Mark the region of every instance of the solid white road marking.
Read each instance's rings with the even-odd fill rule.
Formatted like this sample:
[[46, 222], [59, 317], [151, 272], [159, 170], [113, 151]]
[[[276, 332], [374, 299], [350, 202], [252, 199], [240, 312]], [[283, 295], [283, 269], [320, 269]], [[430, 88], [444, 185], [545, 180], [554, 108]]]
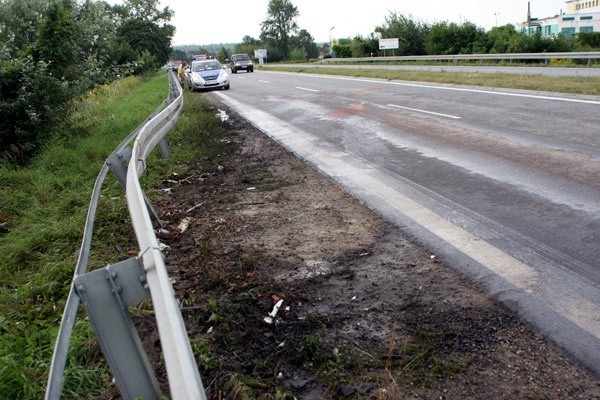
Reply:
[[271, 82], [270, 81], [262, 80], [257, 80], [260, 82], [270, 84]]
[[[345, 161], [345, 153], [332, 153], [319, 146], [319, 139], [307, 132], [302, 131], [267, 113], [250, 106], [243, 104], [220, 92], [214, 92], [251, 123], [298, 156], [311, 162], [321, 171], [343, 183], [355, 185], [381, 201], [396, 214], [405, 216], [426, 229], [525, 293], [532, 293], [540, 291], [540, 285], [544, 285], [541, 274], [533, 268], [523, 263], [489, 243], [467, 231], [387, 185], [383, 184], [365, 168], [359, 168]], [[543, 296], [549, 308], [600, 340], [600, 306], [576, 294], [570, 294], [562, 298]]]
[[434, 112], [425, 110], [407, 107], [393, 104], [387, 104], [387, 106], [397, 108], [423, 113], [439, 116], [454, 119], [461, 119], [461, 117], [452, 115]]

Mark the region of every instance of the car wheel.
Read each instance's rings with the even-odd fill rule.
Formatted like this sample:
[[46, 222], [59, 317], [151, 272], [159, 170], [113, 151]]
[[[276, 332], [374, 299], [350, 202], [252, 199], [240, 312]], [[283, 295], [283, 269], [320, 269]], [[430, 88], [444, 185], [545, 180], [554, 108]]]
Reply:
[[253, 72], [253, 68], [251, 68], [247, 71], [252, 72]]
[[229, 90], [230, 89], [230, 85], [228, 85], [230, 84], [226, 85], [222, 88], [225, 90]]

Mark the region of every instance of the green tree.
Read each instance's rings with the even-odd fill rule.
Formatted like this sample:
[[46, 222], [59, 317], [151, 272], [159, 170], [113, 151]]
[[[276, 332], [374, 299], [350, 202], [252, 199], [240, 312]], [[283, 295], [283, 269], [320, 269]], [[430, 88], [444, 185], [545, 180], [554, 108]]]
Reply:
[[441, 22], [433, 25], [430, 29], [427, 44], [428, 54], [464, 54], [481, 53], [486, 51], [486, 35], [483, 29], [470, 22], [466, 22], [461, 25], [454, 23]]
[[[319, 51], [314, 39], [310, 33], [304, 29], [303, 29], [298, 32], [298, 34], [290, 38], [290, 45], [292, 49], [295, 49], [296, 55], [293, 59], [296, 60], [301, 60], [314, 59], [319, 57]], [[298, 50], [301, 50], [304, 54], [304, 58], [297, 58], [299, 54]]]
[[2, 0], [0, 3], [0, 48], [4, 52], [3, 57], [15, 58], [28, 49], [34, 44], [37, 38], [39, 28], [43, 21], [45, 13], [48, 7], [48, 0]]
[[333, 45], [332, 50], [335, 57], [340, 58], [348, 58], [352, 57], [352, 49], [351, 45], [352, 41], [349, 39], [339, 39], [336, 44]]
[[170, 58], [170, 60], [176, 60], [187, 61], [188, 59], [187, 53], [182, 50], [176, 49], [171, 53]]
[[144, 67], [144, 69], [152, 69], [164, 64], [167, 62], [171, 53], [171, 39], [174, 33], [174, 27], [170, 25], [160, 26], [151, 21], [134, 19], [125, 21], [118, 29], [117, 36], [120, 41], [127, 44], [141, 56], [144, 52], [148, 52], [154, 60], [151, 64]]
[[511, 43], [515, 43], [514, 38], [518, 39], [521, 34], [516, 31], [514, 25], [510, 24], [493, 28], [486, 34], [486, 52], [490, 53], [499, 54], [507, 53], [511, 52]]
[[80, 59], [80, 54], [78, 41], [82, 38], [79, 28], [72, 13], [77, 4], [70, 0], [60, 0], [49, 4], [44, 20], [39, 32], [39, 36], [36, 47], [37, 58], [48, 62], [49, 66], [49, 72], [55, 77], [73, 83], [77, 81], [79, 72], [77, 64]]
[[78, 68], [84, 89], [112, 81], [116, 77], [112, 67], [116, 63], [113, 56], [118, 45], [116, 36], [117, 26], [115, 22], [111, 17], [111, 7], [105, 2], [85, 0], [75, 12], [76, 23], [79, 27], [79, 38], [78, 42], [79, 54]]
[[261, 23], [261, 40], [266, 44], [270, 54], [270, 59], [288, 59], [290, 52], [290, 36], [298, 30], [298, 26], [295, 19], [299, 16], [298, 9], [292, 4], [290, 0], [270, 0], [268, 6], [267, 19]]
[[[155, 68], [166, 63], [171, 53], [171, 41], [175, 31], [175, 27], [167, 23], [172, 16], [172, 11], [167, 7], [161, 10], [157, 8], [158, 4], [158, 0], [127, 0], [123, 6], [115, 8], [124, 20], [118, 28], [117, 33], [118, 41], [127, 45], [136, 52], [139, 60], [144, 59], [143, 71]], [[123, 47], [127, 50], [127, 46]]]
[[385, 19], [385, 24], [380, 26], [376, 27], [375, 32], [380, 34], [382, 38], [399, 38], [399, 47], [398, 51], [400, 55], [422, 55], [426, 54], [426, 46], [429, 29], [428, 25], [418, 21], [414, 21], [410, 18], [396, 12], [391, 12]]
[[351, 45], [351, 49], [352, 57], [368, 57], [372, 55], [377, 55], [379, 50], [379, 46], [378, 39], [372, 35], [368, 38], [364, 38], [359, 35], [352, 39]]
[[600, 48], [600, 32], [580, 32], [577, 37], [577, 40], [580, 45], [591, 48], [592, 49], [596, 49]]
[[225, 60], [230, 58], [230, 51], [226, 48], [223, 46], [217, 53], [216, 55], [217, 59], [221, 61], [221, 62], [225, 62]]
[[243, 37], [243, 38], [241, 43], [235, 45], [234, 53], [244, 53], [248, 54], [252, 57], [254, 50], [259, 49], [264, 46], [260, 41], [247, 35]]

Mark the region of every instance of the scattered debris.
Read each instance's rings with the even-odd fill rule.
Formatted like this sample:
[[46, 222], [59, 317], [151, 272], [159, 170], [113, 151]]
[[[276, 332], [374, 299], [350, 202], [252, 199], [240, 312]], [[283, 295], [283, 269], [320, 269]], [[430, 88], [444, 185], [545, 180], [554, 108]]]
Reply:
[[186, 209], [186, 213], [192, 213], [190, 212], [194, 211], [203, 205], [204, 204], [203, 202], [198, 204], [197, 204], [187, 210]]
[[218, 116], [219, 116], [222, 122], [226, 122], [229, 120], [229, 116], [225, 110], [218, 109], [217, 117]]
[[187, 217], [183, 219], [178, 226], [177, 229], [180, 233], [184, 233], [186, 231], [190, 224], [192, 219], [188, 217]]
[[283, 299], [280, 299], [274, 306], [272, 311], [267, 315], [269, 316], [264, 317], [264, 321], [268, 324], [272, 324], [280, 308], [284, 301]]

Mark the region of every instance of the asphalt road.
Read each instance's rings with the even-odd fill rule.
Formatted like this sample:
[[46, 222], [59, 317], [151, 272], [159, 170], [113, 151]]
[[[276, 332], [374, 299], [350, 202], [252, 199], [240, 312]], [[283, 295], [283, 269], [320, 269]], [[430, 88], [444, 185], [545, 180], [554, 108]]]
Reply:
[[468, 274], [543, 334], [560, 344], [600, 376], [600, 97], [580, 96], [433, 84], [427, 85], [404, 82], [261, 71], [231, 76], [231, 91], [213, 93], [267, 134], [338, 182], [368, 206], [413, 235], [430, 249], [432, 254]]
[[527, 75], [541, 75], [557, 77], [600, 77], [600, 68], [574, 67], [554, 67], [520, 66], [497, 66], [485, 65], [481, 66], [451, 65], [415, 65], [417, 64], [394, 65], [361, 63], [352, 65], [340, 64], [269, 64], [269, 68], [299, 67], [304, 69], [317, 68], [354, 69], [378, 69], [403, 70], [444, 72], [481, 73], [497, 73]]

